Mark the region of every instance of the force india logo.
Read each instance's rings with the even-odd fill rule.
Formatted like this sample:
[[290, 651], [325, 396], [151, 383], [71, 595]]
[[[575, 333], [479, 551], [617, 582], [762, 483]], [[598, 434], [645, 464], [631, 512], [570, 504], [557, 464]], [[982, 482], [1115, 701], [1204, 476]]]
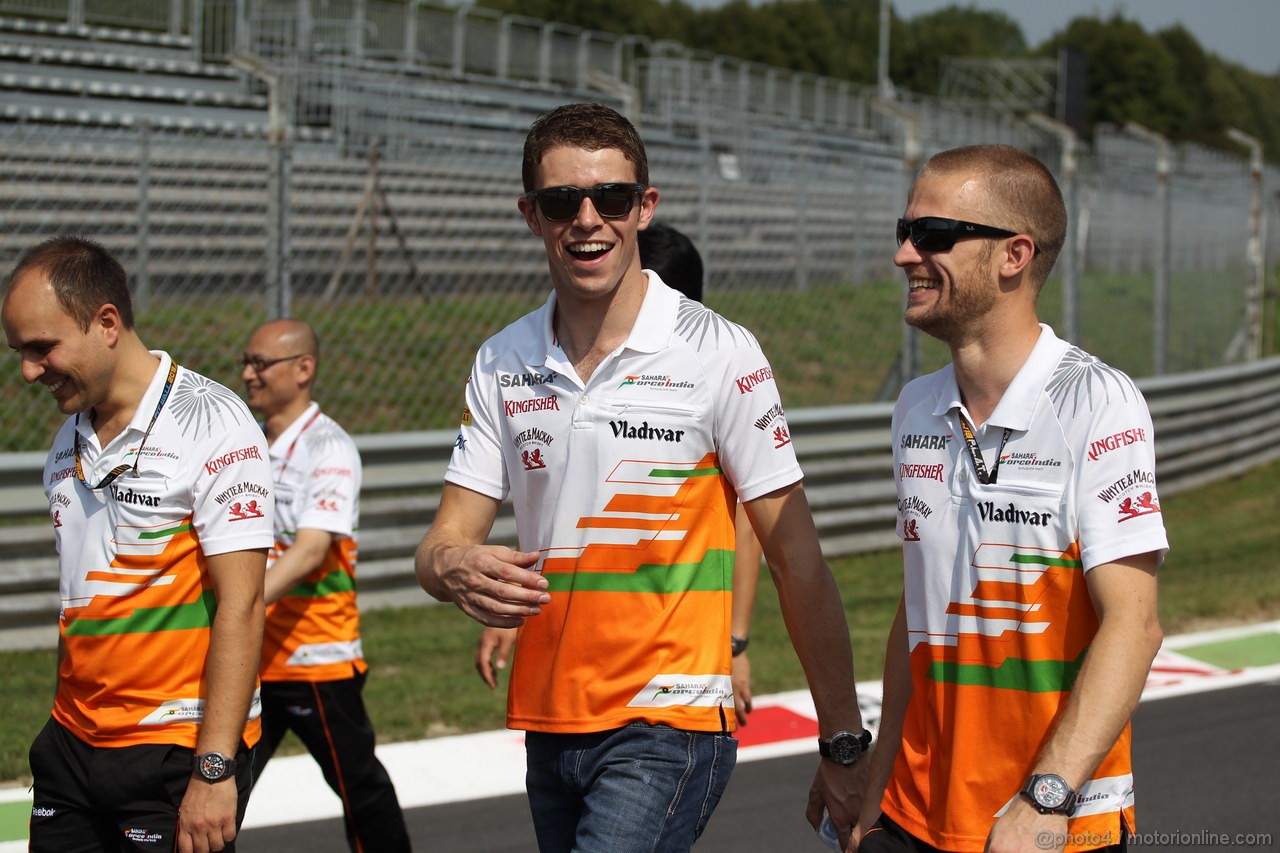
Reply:
[[646, 374], [644, 375], [630, 375], [625, 377], [619, 388], [630, 386], [667, 389], [672, 390], [693, 389], [694, 383], [686, 381], [674, 381], [670, 375], [661, 374]]

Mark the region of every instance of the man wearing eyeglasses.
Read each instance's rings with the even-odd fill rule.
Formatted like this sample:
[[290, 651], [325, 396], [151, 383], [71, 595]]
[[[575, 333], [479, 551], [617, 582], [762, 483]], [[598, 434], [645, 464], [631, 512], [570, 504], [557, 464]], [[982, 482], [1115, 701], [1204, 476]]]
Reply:
[[61, 597], [58, 684], [51, 717], [29, 750], [34, 786], [29, 849], [54, 853], [71, 850], [232, 850], [251, 786], [251, 749], [259, 739], [257, 670], [263, 626], [263, 573], [272, 530], [272, 488], [264, 441], [245, 405], [226, 388], [178, 365], [167, 353], [147, 350], [136, 332], [125, 271], [99, 244], [79, 237], [57, 237], [24, 253], [8, 279], [1, 315], [8, 344], [19, 356], [24, 380], [44, 386], [66, 419], [46, 460], [44, 483], [59, 556]]
[[1156, 490], [1154, 443], [1150, 414], [1132, 379], [1056, 336], [1037, 319], [1037, 299], [1065, 239], [1066, 211], [1054, 177], [1034, 157], [1008, 146], [978, 146], [945, 151], [931, 159], [916, 177], [899, 230], [895, 262], [907, 276], [906, 321], [949, 345], [951, 364], [904, 387], [893, 415], [893, 449], [906, 589], [888, 641], [879, 747], [872, 757], [865, 812], [854, 835], [862, 851], [993, 851], [1122, 849], [1135, 824], [1129, 722], [1161, 639], [1156, 607], [1156, 571], [1168, 547]]
[[[771, 367], [750, 332], [676, 293], [640, 266], [636, 235], [651, 222], [660, 193], [650, 185], [644, 146], [631, 123], [606, 106], [577, 104], [558, 108], [536, 120], [525, 142], [520, 212], [546, 252], [553, 290], [543, 307], [522, 318], [482, 345], [467, 385], [461, 427], [434, 524], [417, 552], [417, 570], [424, 589], [490, 627], [520, 627], [508, 695], [508, 726], [526, 731], [527, 790], [539, 846], [542, 851], [678, 851], [690, 849], [717, 805], [736, 760], [730, 638], [735, 496], [741, 499], [775, 571], [783, 610], [818, 709], [822, 753], [806, 813], [816, 827], [826, 806], [847, 834], [856, 819], [864, 774], [858, 759], [870, 740], [857, 706], [847, 625], [836, 586], [823, 560]], [[511, 495], [521, 550], [485, 544], [501, 502]]]
[[265, 587], [267, 610], [261, 664], [263, 740], [255, 754], [256, 779], [288, 731], [293, 731], [308, 749], [342, 803], [347, 840], [352, 851], [410, 851], [409, 836], [392, 781], [375, 754], [375, 733], [361, 696], [368, 669], [362, 654], [355, 576], [362, 463], [353, 439], [312, 400], [320, 350], [314, 330], [304, 321], [283, 318], [261, 326], [250, 337], [241, 364], [249, 407], [263, 418], [276, 494], [275, 544], [269, 556]]

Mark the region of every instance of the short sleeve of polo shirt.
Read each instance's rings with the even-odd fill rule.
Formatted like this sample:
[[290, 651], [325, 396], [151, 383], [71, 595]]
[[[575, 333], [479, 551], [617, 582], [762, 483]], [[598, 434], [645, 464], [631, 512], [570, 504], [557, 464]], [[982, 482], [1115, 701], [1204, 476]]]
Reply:
[[487, 344], [478, 355], [466, 385], [459, 432], [444, 479], [500, 501], [506, 498], [509, 490], [509, 481], [501, 445], [501, 429], [496, 419], [499, 409], [495, 372], [484, 367], [489, 360]]
[[351, 537], [355, 529], [362, 469], [359, 453], [352, 439], [331, 420], [326, 417], [301, 437], [299, 447], [305, 454], [301, 469], [303, 488], [294, 498], [297, 515], [296, 529], [321, 529], [337, 536]]
[[1139, 390], [1129, 377], [1109, 367], [1098, 393], [1102, 399], [1095, 400], [1086, 431], [1080, 435], [1080, 452], [1076, 470], [1081, 557], [1085, 570], [1126, 557], [1156, 551], [1160, 561], [1169, 547], [1156, 485], [1155, 439], [1149, 410]]
[[720, 374], [711, 380], [717, 393], [716, 406], [718, 454], [720, 463], [736, 490], [741, 501], [750, 501], [801, 480], [803, 476], [795, 454], [774, 374], [767, 358], [751, 335], [750, 342], [754, 345], [719, 351], [707, 364], [708, 371]]
[[225, 388], [208, 383], [208, 387], [221, 389], [216, 412], [218, 425], [209, 424], [196, 444], [201, 465], [194, 473], [193, 494], [193, 522], [203, 554], [214, 555], [242, 550], [269, 549], [273, 543], [274, 504], [271, 473], [265, 437], [242, 402]]

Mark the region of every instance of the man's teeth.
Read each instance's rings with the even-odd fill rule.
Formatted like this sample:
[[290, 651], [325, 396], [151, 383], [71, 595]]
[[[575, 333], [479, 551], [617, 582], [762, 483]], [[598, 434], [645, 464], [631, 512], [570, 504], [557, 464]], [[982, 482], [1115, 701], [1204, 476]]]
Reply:
[[572, 253], [582, 254], [607, 251], [610, 247], [609, 244], [602, 242], [585, 243], [575, 244], [568, 248]]
[[936, 282], [924, 280], [913, 280], [909, 282], [909, 289], [912, 291], [927, 289], [932, 289], [938, 286]]
[[64, 379], [60, 381], [53, 385], [48, 386], [51, 393], [55, 393], [68, 381], [65, 377]]

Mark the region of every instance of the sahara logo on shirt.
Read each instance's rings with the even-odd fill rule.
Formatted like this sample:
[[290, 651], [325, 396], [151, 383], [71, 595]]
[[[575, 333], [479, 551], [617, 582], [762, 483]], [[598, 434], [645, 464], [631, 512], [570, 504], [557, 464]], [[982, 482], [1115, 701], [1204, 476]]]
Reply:
[[950, 434], [903, 434], [900, 439], [900, 449], [946, 450], [952, 437]]
[[548, 384], [555, 381], [558, 377], [558, 373], [552, 372], [547, 374], [531, 373], [499, 373], [498, 378], [500, 387], [522, 387]]

